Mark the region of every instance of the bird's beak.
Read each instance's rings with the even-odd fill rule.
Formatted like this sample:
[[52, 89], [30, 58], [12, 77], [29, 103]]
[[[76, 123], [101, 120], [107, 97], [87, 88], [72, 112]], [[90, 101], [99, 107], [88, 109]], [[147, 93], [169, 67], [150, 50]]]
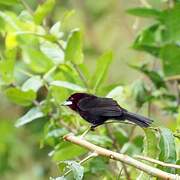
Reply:
[[67, 100], [67, 101], [64, 102], [60, 105], [65, 106], [72, 105], [72, 101]]

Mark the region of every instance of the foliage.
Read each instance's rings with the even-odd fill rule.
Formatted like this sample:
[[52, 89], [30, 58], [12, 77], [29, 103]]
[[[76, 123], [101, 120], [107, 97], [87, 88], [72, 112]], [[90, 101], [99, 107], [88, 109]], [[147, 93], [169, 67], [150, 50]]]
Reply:
[[[132, 125], [116, 124], [110, 124], [100, 127], [94, 132], [88, 134], [87, 139], [98, 145], [118, 151], [131, 155], [140, 154], [169, 163], [177, 163], [180, 154], [176, 153], [180, 144], [178, 140], [174, 135], [179, 133], [179, 123], [170, 127], [159, 127], [160, 118], [152, 109], [158, 109], [162, 112], [170, 115], [171, 121], [175, 121], [176, 118], [180, 116], [179, 106], [180, 92], [179, 82], [180, 68], [180, 26], [179, 22], [180, 12], [180, 2], [175, 2], [171, 8], [161, 9], [140, 7], [128, 10], [128, 13], [139, 17], [152, 18], [154, 23], [139, 33], [132, 46], [135, 50], [142, 51], [152, 55], [151, 61], [145, 64], [137, 65], [131, 64], [130, 67], [140, 72], [143, 78], [135, 81], [132, 85], [127, 84], [123, 85], [119, 83], [114, 84], [107, 81], [108, 71], [113, 59], [112, 51], [105, 52], [97, 59], [94, 73], [88, 66], [83, 52], [83, 33], [78, 29], [74, 29], [69, 32], [65, 31], [66, 22], [72, 11], [66, 14], [61, 22], [52, 22], [49, 17], [56, 5], [55, 0], [46, 0], [33, 11], [29, 6], [26, 1], [7, 0], [5, 1], [0, 1], [0, 6], [5, 7], [0, 13], [0, 38], [3, 39], [0, 48], [0, 89], [3, 95], [14, 105], [21, 106], [21, 116], [16, 121], [15, 126], [18, 127], [25, 125], [29, 128], [30, 133], [38, 134], [38, 138], [41, 148], [48, 148], [49, 154], [54, 164], [58, 163], [58, 179], [65, 179], [73, 176], [70, 172], [66, 177], [62, 169], [71, 170], [75, 179], [79, 180], [83, 178], [97, 178], [106, 177], [113, 180], [114, 174], [119, 175], [119, 167], [105, 159], [98, 157], [93, 159], [82, 165], [78, 161], [83, 158], [89, 153], [85, 149], [63, 141], [62, 138], [67, 133], [72, 132], [79, 135], [89, 126], [79, 116], [65, 107], [60, 106], [67, 97], [74, 92], [88, 92], [103, 96], [111, 97], [117, 100], [119, 104], [132, 110], [139, 109], [147, 110], [149, 116], [154, 119], [154, 126], [158, 126], [158, 130], [150, 128], [135, 134]], [[4, 133], [0, 129], [0, 158], [4, 162], [0, 164], [0, 172], [5, 172], [9, 170], [8, 163], [8, 154], [13, 154], [12, 150], [15, 142], [8, 141], [8, 134]], [[137, 171], [133, 171], [130, 166], [127, 170], [131, 177], [149, 179], [149, 175]], [[176, 173], [174, 169], [152, 165], [169, 172]], [[172, 81], [177, 86], [175, 91], [172, 85]], [[12, 131], [11, 127], [6, 127], [7, 131]], [[18, 7], [18, 12], [13, 7]], [[65, 165], [64, 169], [60, 166]], [[55, 173], [50, 175], [54, 177]]]

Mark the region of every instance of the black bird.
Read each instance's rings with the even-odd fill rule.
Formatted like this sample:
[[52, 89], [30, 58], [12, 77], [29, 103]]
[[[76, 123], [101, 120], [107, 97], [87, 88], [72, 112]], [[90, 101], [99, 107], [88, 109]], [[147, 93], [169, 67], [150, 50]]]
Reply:
[[111, 98], [109, 98], [97, 97], [97, 96], [85, 93], [77, 93], [73, 94], [65, 101], [63, 105], [65, 105], [69, 107], [73, 110], [80, 114], [80, 116], [90, 123], [92, 124], [92, 129], [98, 126], [103, 124], [106, 121], [110, 119], [120, 120], [121, 121], [128, 120], [142, 127], [148, 127], [153, 122], [150, 119], [134, 113], [129, 112], [125, 109], [121, 107], [120, 106], [116, 101]]

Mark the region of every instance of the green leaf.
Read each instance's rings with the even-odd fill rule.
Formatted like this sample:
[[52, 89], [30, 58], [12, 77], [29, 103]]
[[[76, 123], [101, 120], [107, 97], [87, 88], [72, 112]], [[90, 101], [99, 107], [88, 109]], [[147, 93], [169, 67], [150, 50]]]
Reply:
[[78, 30], [74, 30], [69, 37], [67, 43], [65, 51], [65, 59], [66, 61], [70, 61], [74, 63], [75, 64], [81, 64], [83, 61], [82, 43], [82, 35], [80, 31]]
[[5, 92], [5, 93], [9, 100], [19, 105], [26, 106], [28, 106], [32, 104], [32, 103], [36, 98], [36, 94], [35, 92], [31, 90], [27, 91], [23, 91], [17, 88], [8, 88]]
[[101, 56], [97, 61], [96, 69], [94, 74], [91, 79], [91, 86], [95, 89], [93, 90], [97, 90], [99, 87], [103, 82], [104, 81], [108, 71], [108, 69], [112, 61], [113, 56], [112, 53], [113, 52], [107, 52]]
[[23, 92], [24, 91], [33, 90], [35, 92], [37, 92], [39, 89], [40, 88], [43, 86], [43, 82], [41, 78], [39, 77], [41, 76], [33, 76], [26, 81], [24, 83], [21, 88]]
[[159, 56], [159, 49], [160, 51], [159, 44], [160, 44], [162, 40], [161, 33], [161, 29], [159, 24], [155, 24], [142, 31], [137, 37], [135, 41], [134, 42], [132, 47], [137, 50], [145, 51], [157, 57]]
[[86, 137], [87, 140], [91, 141], [91, 142], [101, 146], [106, 146], [110, 147], [111, 146], [113, 142], [112, 141], [108, 136], [102, 135], [93, 135], [87, 134]]
[[25, 115], [18, 119], [15, 125], [17, 127], [19, 127], [30, 122], [39, 118], [43, 117], [44, 115], [40, 110], [38, 107], [34, 107], [28, 111]]
[[44, 54], [40, 51], [35, 49], [29, 48], [24, 50], [24, 60], [33, 71], [39, 73], [44, 73], [48, 71], [48, 70], [52, 68], [53, 64], [53, 62]]
[[[148, 128], [144, 129], [145, 134], [144, 143], [144, 148], [143, 152], [144, 156], [150, 157], [154, 159], [158, 159], [159, 157], [160, 151], [159, 146], [160, 136], [159, 138], [159, 133], [158, 133], [151, 129], [146, 129]], [[140, 172], [140, 174], [137, 179], [139, 180], [143, 179], [150, 180], [151, 178], [152, 177], [147, 174], [143, 172]], [[156, 166], [154, 164], [150, 163], [148, 163], [152, 166]]]
[[160, 16], [161, 12], [155, 9], [147, 8], [135, 8], [131, 9], [128, 9], [127, 11], [128, 13], [136, 16], [145, 17], [151, 17], [158, 18]]
[[75, 180], [82, 180], [84, 172], [84, 167], [82, 166], [78, 163], [74, 161], [64, 161], [59, 163], [62, 163], [67, 164], [69, 169], [72, 170], [74, 177]]
[[[165, 127], [160, 127], [160, 136], [161, 134], [160, 141], [160, 151], [161, 149], [160, 157], [159, 159], [164, 162], [169, 163], [177, 164], [176, 163], [176, 151], [175, 140], [173, 135], [170, 129], [164, 128]], [[163, 167], [161, 167], [161, 169], [167, 172], [171, 173], [175, 173], [175, 169], [171, 168]]]
[[127, 142], [128, 142], [128, 134], [124, 129], [119, 126], [113, 126], [113, 133], [116, 138], [118, 143], [122, 146]]
[[13, 82], [14, 80], [14, 59], [9, 59], [5, 60], [1, 60], [0, 63], [0, 75], [3, 81], [7, 84], [9, 84]]
[[163, 11], [160, 17], [161, 23], [165, 26], [164, 29], [164, 34], [167, 40], [178, 42], [180, 39], [180, 25], [179, 21], [180, 13], [180, 3], [176, 3], [178, 4], [175, 4], [173, 8], [169, 8], [169, 9]]
[[148, 76], [150, 80], [154, 83], [154, 85], [158, 88], [164, 87], [165, 89], [166, 85], [162, 76], [160, 76], [160, 74], [158, 72], [151, 70], [148, 69], [147, 64], [145, 64], [141, 66], [140, 67], [135, 65], [129, 65], [130, 67], [139, 71], [143, 73]]
[[46, 136], [46, 138], [55, 137], [53, 138], [58, 138], [63, 136], [68, 133], [67, 129], [63, 128], [58, 128], [54, 129], [48, 132]]
[[50, 59], [51, 59], [54, 64], [62, 64], [64, 61], [64, 53], [59, 47], [57, 44], [45, 41], [43, 41], [40, 46], [41, 51]]
[[86, 89], [80, 86], [69, 82], [57, 80], [58, 81], [54, 81], [50, 84], [54, 86], [62, 87], [73, 90], [73, 91], [77, 91], [82, 92], [86, 91]]
[[85, 149], [81, 147], [70, 143], [64, 142], [62, 143], [61, 143], [58, 149], [54, 151], [53, 156], [52, 160], [53, 158], [53, 160], [58, 162], [59, 161], [68, 160], [72, 160], [70, 159], [76, 158], [81, 155], [86, 153], [88, 151], [86, 150]]
[[91, 174], [96, 174], [102, 172], [100, 173], [104, 173], [108, 168], [108, 163], [107, 159], [106, 159], [102, 157], [98, 156], [99, 157], [94, 158], [90, 161], [87, 163], [88, 167], [86, 165], [86, 170]]
[[51, 28], [49, 32], [50, 32], [50, 34], [54, 35], [57, 39], [58, 40], [63, 36], [63, 32], [60, 31], [61, 25], [61, 24], [62, 23], [58, 22], [54, 24]]
[[151, 100], [152, 97], [150, 95], [149, 90], [148, 90], [146, 85], [145, 85], [144, 81], [140, 80], [138, 80], [134, 82], [132, 89], [132, 94], [136, 101], [136, 106], [138, 107], [142, 107], [143, 104]]
[[0, 4], [6, 5], [9, 6], [13, 6], [19, 4], [19, 0], [0, 0]]
[[55, 4], [55, 0], [47, 0], [41, 5], [39, 5], [34, 14], [34, 19], [37, 24], [41, 24], [46, 16], [51, 12]]
[[161, 48], [160, 54], [160, 58], [162, 58], [163, 65], [163, 69], [166, 76], [170, 76], [179, 75], [180, 73], [180, 46], [175, 45], [171, 44], [172, 45], [167, 45]]

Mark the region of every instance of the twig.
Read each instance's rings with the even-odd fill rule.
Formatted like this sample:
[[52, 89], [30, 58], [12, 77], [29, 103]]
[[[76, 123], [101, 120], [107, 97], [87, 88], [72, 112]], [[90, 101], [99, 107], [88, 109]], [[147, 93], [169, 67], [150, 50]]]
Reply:
[[180, 80], [180, 75], [175, 75], [173, 76], [172, 76], [165, 78], [165, 81], [171, 81]]
[[32, 15], [33, 15], [33, 11], [29, 5], [28, 5], [26, 1], [22, 0], [20, 0], [25, 9], [27, 9], [28, 12]]
[[76, 64], [72, 63], [72, 64], [74, 68], [78, 74], [84, 85], [88, 90], [89, 87], [87, 81], [87, 80], [79, 68]]
[[[84, 75], [76, 64], [72, 63], [72, 64], [74, 68], [78, 74], [84, 85], [88, 90], [89, 87], [87, 81], [87, 80]], [[64, 51], [65, 50], [63, 46], [58, 42], [55, 43]]]
[[175, 83], [177, 94], [177, 106], [179, 106], [180, 104], [180, 92], [179, 83], [180, 81], [178, 80], [176, 80]]
[[[84, 163], [90, 159], [97, 156], [97, 154], [96, 153], [92, 153], [90, 154], [79, 162], [80, 165]], [[63, 176], [64, 177], [68, 175], [72, 170], [71, 169], [67, 171]]]
[[152, 8], [152, 6], [145, 0], [140, 0], [141, 4], [147, 8]]
[[[113, 134], [110, 127], [106, 124], [105, 125], [107, 132], [108, 136], [112, 139], [113, 143], [113, 147], [117, 150], [120, 149], [119, 144], [117, 144], [116, 139]], [[122, 166], [122, 167], [124, 170], [125, 175], [127, 180], [131, 180], [129, 173], [126, 166], [123, 162], [121, 162]]]
[[147, 161], [157, 164], [161, 165], [161, 166], [173, 168], [180, 169], [180, 165], [179, 165], [168, 163], [163, 162], [152, 158], [138, 155], [135, 155], [134, 158], [136, 158]]
[[93, 144], [83, 139], [77, 137], [72, 134], [68, 134], [64, 136], [64, 140], [68, 141], [85, 148], [93, 152], [97, 153], [97, 155], [102, 156], [119, 161], [123, 162], [140, 170], [143, 171], [152, 176], [157, 177], [164, 179], [173, 180], [177, 180], [177, 178], [180, 178], [180, 176], [168, 173], [154, 167], [152, 167], [133, 158], [127, 155], [118, 153], [112, 151], [101, 147]]
[[119, 172], [117, 179], [118, 180], [120, 180], [120, 177], [122, 173], [123, 167], [122, 167]]

